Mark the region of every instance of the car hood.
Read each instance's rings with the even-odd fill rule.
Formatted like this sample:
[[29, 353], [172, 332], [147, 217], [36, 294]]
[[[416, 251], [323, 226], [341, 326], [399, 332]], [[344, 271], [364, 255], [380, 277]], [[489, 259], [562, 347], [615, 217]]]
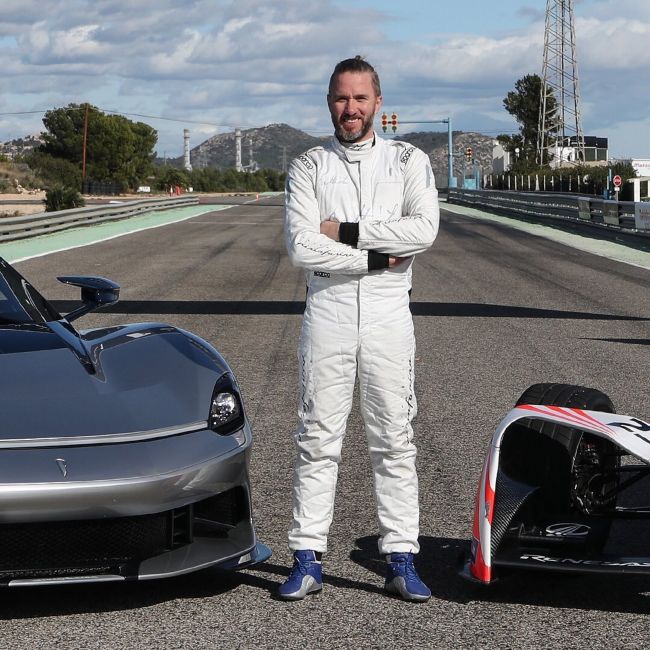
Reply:
[[230, 369], [213, 348], [199, 338], [172, 327], [157, 323], [88, 331], [79, 338], [93, 365], [82, 363], [78, 352], [55, 333], [44, 327], [0, 332], [0, 441], [101, 436], [197, 426], [207, 421], [213, 389], [217, 379]]

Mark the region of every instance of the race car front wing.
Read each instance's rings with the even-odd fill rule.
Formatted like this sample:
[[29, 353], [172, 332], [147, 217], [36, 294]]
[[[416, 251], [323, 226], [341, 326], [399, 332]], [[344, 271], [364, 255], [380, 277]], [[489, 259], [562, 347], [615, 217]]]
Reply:
[[[619, 554], [620, 531], [630, 527], [630, 522], [650, 521], [650, 504], [638, 503], [622, 506], [620, 496], [650, 476], [650, 424], [634, 417], [604, 412], [556, 406], [521, 404], [506, 415], [494, 434], [485, 460], [476, 495], [470, 552], [460, 573], [469, 580], [485, 584], [493, 582], [500, 571], [508, 569], [538, 569], [568, 572], [633, 573], [650, 573], [650, 542], [644, 543], [648, 536], [634, 534], [634, 554]], [[563, 447], [543, 434], [539, 421], [554, 423], [574, 437], [572, 444]]]

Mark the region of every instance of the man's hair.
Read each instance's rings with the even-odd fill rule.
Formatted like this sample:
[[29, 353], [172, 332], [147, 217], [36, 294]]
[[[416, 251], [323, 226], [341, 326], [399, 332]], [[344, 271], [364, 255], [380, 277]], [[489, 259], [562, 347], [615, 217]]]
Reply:
[[373, 66], [365, 60], [360, 54], [352, 58], [346, 59], [338, 63], [335, 67], [329, 81], [328, 94], [331, 95], [333, 87], [339, 75], [346, 72], [363, 73], [367, 72], [371, 74], [371, 79], [374, 91], [378, 97], [381, 96], [381, 89], [378, 75]]

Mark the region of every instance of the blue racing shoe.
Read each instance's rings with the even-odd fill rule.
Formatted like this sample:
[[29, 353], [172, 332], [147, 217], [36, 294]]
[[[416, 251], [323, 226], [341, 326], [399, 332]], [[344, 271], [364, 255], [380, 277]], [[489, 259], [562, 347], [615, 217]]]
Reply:
[[385, 588], [388, 592], [405, 600], [422, 602], [428, 600], [431, 596], [431, 592], [428, 587], [424, 584], [418, 575], [414, 565], [414, 553], [393, 553], [386, 556], [387, 567]]
[[322, 587], [322, 566], [314, 551], [310, 550], [300, 550], [294, 552], [294, 563], [288, 578], [278, 589], [278, 595], [281, 599], [288, 600], [300, 600], [304, 599], [306, 595], [321, 591]]

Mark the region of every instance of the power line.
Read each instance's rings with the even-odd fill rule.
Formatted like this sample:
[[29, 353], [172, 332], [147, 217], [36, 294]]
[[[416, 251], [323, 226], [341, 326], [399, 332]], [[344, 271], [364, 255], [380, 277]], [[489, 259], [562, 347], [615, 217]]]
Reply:
[[[99, 110], [105, 113], [126, 116], [188, 124], [195, 124], [220, 128], [228, 128], [232, 129], [239, 128], [257, 129], [264, 128], [269, 125], [235, 124], [219, 124], [213, 122], [162, 116], [145, 114], [107, 109], [96, 107]], [[44, 114], [54, 109], [39, 110], [14, 112], [0, 112], [0, 117], [16, 115]], [[516, 133], [517, 131], [510, 129], [473, 129], [472, 132], [477, 132], [485, 134], [495, 133], [499, 134]], [[308, 133], [315, 134], [331, 134], [331, 129], [309, 129]], [[84, 111], [85, 102], [77, 108]]]
[[35, 110], [37, 111], [32, 111], [10, 112], [6, 112], [0, 113], [0, 117], [5, 116], [18, 115], [39, 114], [43, 114], [48, 111], [41, 110]]
[[[139, 117], [147, 119], [152, 119], [182, 123], [198, 124], [207, 126], [211, 126], [219, 128], [238, 128], [242, 126], [241, 124], [236, 125], [230, 124], [219, 124], [211, 122], [171, 117], [144, 114], [106, 109], [99, 107], [95, 107], [100, 111], [110, 114]], [[42, 109], [42, 110], [7, 112], [0, 112], [0, 117], [18, 115], [43, 114], [55, 109]], [[247, 128], [263, 128], [258, 125], [243, 125]], [[77, 109], [84, 110], [85, 102]], [[66, 110], [70, 110], [69, 107], [62, 107]]]
[[[118, 111], [106, 109], [102, 109], [98, 107], [101, 110], [106, 113], [128, 116], [138, 117], [148, 119], [152, 119], [182, 123], [197, 124], [206, 126], [210, 126], [218, 128], [241, 128], [241, 124], [234, 125], [232, 124], [219, 124], [211, 122], [160, 116]], [[263, 128], [255, 125], [243, 125], [247, 128]]]

